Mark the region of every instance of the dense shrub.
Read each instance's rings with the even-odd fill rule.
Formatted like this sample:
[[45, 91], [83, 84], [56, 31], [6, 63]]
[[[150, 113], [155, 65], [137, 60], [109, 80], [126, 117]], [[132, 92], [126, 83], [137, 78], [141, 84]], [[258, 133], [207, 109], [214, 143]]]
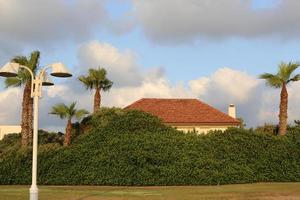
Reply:
[[[174, 129], [164, 126], [159, 119], [143, 112], [135, 111], [122, 111], [118, 109], [105, 109], [85, 121], [89, 130], [87, 134], [82, 134], [76, 139], [71, 147], [63, 147], [53, 144], [41, 145], [39, 151], [38, 170], [38, 184], [91, 185], [185, 185], [218, 184], [276, 181], [300, 181], [300, 128], [291, 129], [287, 136], [281, 137], [240, 129], [229, 129], [224, 132], [218, 131], [212, 132], [207, 135], [185, 134]], [[0, 184], [29, 184], [31, 171], [31, 149], [17, 150], [0, 159]]]
[[[19, 134], [8, 134], [7, 136], [6, 134], [2, 140], [0, 140], [0, 158], [5, 158], [7, 154], [15, 154], [20, 150], [21, 146], [21, 135]], [[61, 133], [48, 132], [44, 130], [39, 130], [38, 133], [38, 144], [41, 146], [45, 146], [43, 145], [50, 146], [61, 146], [63, 143], [64, 137], [65, 136]]]
[[273, 135], [278, 135], [279, 131], [279, 127], [278, 125], [270, 124], [264, 124], [263, 126], [259, 126], [255, 128], [255, 132], [260, 132], [267, 133]]
[[18, 133], [14, 134], [9, 134], [4, 136], [2, 140], [0, 140], [0, 158], [4, 156], [8, 153], [15, 150], [20, 148], [21, 144], [21, 138], [20, 134], [16, 134]]
[[62, 145], [64, 140], [64, 134], [60, 133], [61, 132], [57, 133], [53, 132], [48, 132], [44, 130], [39, 130], [38, 133], [39, 134], [38, 137], [38, 142], [39, 144], [43, 144], [56, 143]]

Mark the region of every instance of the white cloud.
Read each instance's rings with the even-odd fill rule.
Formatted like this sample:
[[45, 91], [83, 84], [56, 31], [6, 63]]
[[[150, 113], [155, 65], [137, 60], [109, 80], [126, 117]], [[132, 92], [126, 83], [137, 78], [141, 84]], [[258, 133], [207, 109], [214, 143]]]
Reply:
[[[154, 68], [150, 70], [146, 70], [137, 64], [136, 57], [134, 53], [128, 50], [121, 50], [109, 44], [105, 44], [97, 42], [93, 42], [85, 45], [80, 50], [79, 62], [82, 64], [90, 59], [82, 59], [85, 54], [89, 55], [93, 62], [104, 60], [108, 67], [108, 75], [114, 82], [118, 75], [113, 73], [117, 71], [122, 72], [122, 77], [123, 83], [113, 88], [108, 92], [102, 94], [102, 106], [109, 106], [124, 107], [141, 98], [147, 97], [158, 98], [198, 98], [225, 112], [229, 104], [234, 103], [237, 107], [238, 116], [243, 117], [249, 126], [255, 126], [266, 122], [277, 123], [278, 119], [278, 110], [280, 90], [276, 89], [266, 88], [263, 81], [257, 79], [256, 77], [243, 72], [226, 67], [218, 70], [210, 76], [206, 77], [200, 77], [187, 83], [180, 82], [175, 84], [171, 84], [163, 73], [161, 69]], [[76, 100], [78, 108], [85, 108], [91, 111], [93, 103], [93, 91], [86, 91], [79, 81], [74, 77], [71, 79], [66, 79], [53, 87], [45, 88], [43, 93], [43, 97], [40, 102], [40, 128], [63, 131], [65, 126], [65, 121], [48, 114], [53, 105], [63, 102], [68, 104]], [[0, 124], [18, 124], [20, 120], [22, 89], [12, 88], [0, 91]], [[288, 89], [290, 95], [289, 102], [289, 122], [299, 118], [300, 109], [298, 105], [300, 98], [299, 92], [300, 88], [300, 83], [293, 83]], [[137, 74], [141, 79], [133, 84], [129, 81], [134, 75], [132, 74]], [[124, 80], [128, 80], [127, 84]]]
[[[120, 50], [110, 44], [106, 43], [101, 43], [98, 41], [94, 41], [82, 45], [79, 50], [78, 56], [79, 60], [79, 64], [81, 69], [81, 73], [87, 73], [88, 69], [91, 68], [103, 67], [107, 70], [109, 78], [113, 80], [115, 87], [131, 85], [140, 85], [144, 77], [144, 73], [142, 67], [138, 64], [137, 59], [135, 53], [128, 49]], [[159, 70], [153, 70], [148, 72], [148, 75], [153, 76], [159, 76], [159, 73], [164, 73]]]
[[48, 44], [54, 42], [52, 41], [58, 42], [62, 39], [78, 39], [90, 35], [91, 30], [99, 26], [107, 16], [107, 12], [104, 8], [106, 1], [98, 1], [94, 0], [84, 1], [69, 1], [53, 0], [49, 1], [31, 0], [24, 1], [20, 0], [0, 0], [0, 10], [1, 16], [0, 21], [1, 31], [0, 33], [2, 37], [8, 38], [22, 42], [24, 44], [28, 44], [44, 43]]
[[[93, 94], [89, 91], [85, 91], [83, 86], [82, 86], [77, 83], [74, 82], [78, 80], [72, 79], [74, 80], [67, 80], [63, 83], [58, 84], [45, 90], [45, 94], [46, 98], [51, 98], [57, 101], [61, 101], [58, 103], [64, 102], [67, 104], [69, 104], [73, 102], [76, 102], [77, 107], [84, 108], [90, 110], [92, 109], [92, 103], [91, 98]], [[52, 105], [54, 105], [54, 102], [52, 102]]]
[[133, 12], [139, 23], [143, 28], [146, 35], [152, 40], [159, 43], [168, 43], [189, 42], [204, 38], [213, 39], [220, 39], [236, 37], [248, 38], [267, 37], [274, 36], [285, 39], [299, 38], [300, 30], [300, 25], [298, 22], [300, 18], [300, 14], [299, 10], [300, 4], [299, 0], [274, 0], [273, 3], [277, 6], [273, 6], [263, 9], [253, 9], [252, 0], [219, 0], [215, 1], [207, 0], [166, 0], [162, 1], [158, 0], [146, 0], [142, 1], [136, 0], [132, 0], [134, 7]]
[[0, 125], [8, 125], [21, 124], [20, 121], [20, 111], [22, 99], [22, 91], [18, 88], [11, 88], [0, 91]]
[[115, 106], [124, 107], [128, 105], [141, 98], [154, 98], [183, 98], [192, 97], [190, 93], [186, 90], [182, 84], [172, 85], [169, 82], [166, 78], [159, 78], [157, 79], [147, 80], [145, 79], [140, 85], [136, 86], [131, 86], [116, 88], [112, 88], [110, 92], [104, 95], [104, 104], [111, 106]]
[[188, 83], [191, 89], [192, 93], [194, 93], [200, 96], [201, 96], [207, 93], [207, 90], [211, 81], [208, 77], [203, 77], [196, 80], [192, 80], [188, 82], [190, 83]]
[[[200, 87], [202, 91], [199, 94], [204, 96], [211, 101], [214, 101], [214, 95], [216, 95], [220, 98], [225, 99], [229, 104], [229, 101], [233, 101], [237, 103], [247, 102], [249, 99], [249, 94], [253, 93], [253, 90], [255, 90], [259, 82], [257, 78], [250, 76], [244, 72], [233, 70], [229, 68], [221, 68], [212, 75], [210, 79], [206, 78], [201, 78], [198, 80], [194, 80], [190, 81], [190, 86], [194, 91], [193, 87], [199, 88]], [[219, 102], [219, 99], [215, 100]], [[196, 83], [199, 81], [199, 84]], [[205, 94], [203, 91], [206, 91]], [[209, 92], [209, 96], [207, 95]]]
[[229, 104], [235, 104], [238, 112], [238, 116], [243, 117], [249, 125], [254, 125], [261, 122], [263, 119], [259, 121], [257, 118], [257, 113], [260, 109], [260, 103], [257, 97], [261, 95], [262, 90], [257, 88], [260, 88], [261, 82], [255, 77], [249, 75], [249, 74], [226, 67], [227, 68], [221, 68], [214, 73], [209, 77], [201, 77], [198, 79], [189, 81], [189, 86], [191, 91], [193, 95], [223, 111], [223, 112], [227, 112], [227, 108]]
[[300, 120], [300, 109], [299, 105], [300, 99], [300, 92], [299, 94], [300, 88], [300, 82], [295, 82], [297, 83], [292, 83], [292, 85], [288, 88], [289, 96], [289, 110], [288, 108], [289, 114], [289, 120], [291, 121], [296, 120]]
[[88, 69], [91, 68], [104, 67], [108, 72], [108, 76], [114, 80], [115, 84], [131, 84], [140, 83], [141, 79], [139, 72], [139, 68], [136, 62], [135, 55], [130, 50], [126, 50], [121, 53], [118, 49], [111, 45], [107, 43], [101, 43], [97, 41], [92, 41], [94, 42], [87, 43], [81, 46], [79, 51], [78, 56], [80, 62], [81, 72], [83, 73], [87, 73]]
[[0, 0], [0, 47], [0, 62], [4, 62], [10, 59], [14, 56], [22, 53], [31, 49], [38, 49], [51, 54], [52, 53], [68, 45], [68, 46], [80, 43], [90, 38], [97, 33], [107, 32], [110, 33], [119, 31], [114, 29], [124, 30], [123, 32], [129, 31], [131, 29], [129, 26], [128, 30], [124, 27], [114, 28], [117, 21], [112, 20], [109, 12], [106, 7], [108, 2], [107, 0], [90, 0], [86, 1], [76, 0], [53, 0], [49, 1], [45, 0], [8, 0]]

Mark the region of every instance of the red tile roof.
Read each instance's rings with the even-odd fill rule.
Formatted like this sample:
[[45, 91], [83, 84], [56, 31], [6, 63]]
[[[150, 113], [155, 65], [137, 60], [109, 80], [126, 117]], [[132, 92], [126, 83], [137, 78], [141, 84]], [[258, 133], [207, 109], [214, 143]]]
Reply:
[[135, 109], [144, 111], [157, 116], [162, 119], [165, 123], [190, 124], [216, 124], [237, 125], [241, 123], [237, 119], [233, 118], [226, 114], [216, 109], [211, 106], [196, 99], [163, 99], [147, 98], [143, 98], [124, 108], [127, 109]]

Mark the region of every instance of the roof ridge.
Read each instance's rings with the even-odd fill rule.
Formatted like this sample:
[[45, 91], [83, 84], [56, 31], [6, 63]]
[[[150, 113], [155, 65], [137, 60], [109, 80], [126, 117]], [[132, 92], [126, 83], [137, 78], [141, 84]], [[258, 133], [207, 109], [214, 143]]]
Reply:
[[142, 98], [139, 100], [147, 99], [162, 100], [199, 100], [196, 98]]
[[240, 121], [238, 120], [237, 119], [230, 116], [229, 114], [225, 113], [218, 109], [206, 103], [201, 101], [198, 99], [197, 98], [198, 101], [204, 104], [212, 109], [214, 109], [214, 110], [219, 112], [226, 116], [227, 117], [229, 117], [234, 120], [238, 122]]
[[145, 98], [141, 98], [135, 101], [129, 105], [128, 105], [125, 107], [123, 108], [126, 109], [132, 106], [133, 105], [143, 101], [144, 100], [199, 100], [195, 98], [147, 98], [143, 97]]
[[[152, 113], [152, 114], [157, 115], [163, 118], [168, 122], [175, 120], [175, 121], [179, 119], [183, 122], [189, 122], [185, 120], [203, 120], [203, 122], [209, 122], [209, 120], [213, 120], [212, 122], [236, 123], [241, 123], [237, 119], [230, 116], [226, 113], [204, 102], [199, 99], [193, 98], [142, 98], [125, 107], [124, 109], [137, 109]], [[169, 110], [165, 110], [161, 105], [163, 105], [169, 108], [175, 105], [174, 109]], [[186, 115], [189, 111], [193, 115]], [[201, 107], [204, 109], [204, 111], [201, 111]], [[199, 108], [201, 113], [202, 112], [199, 116]], [[203, 117], [204, 116], [209, 116], [209, 118]], [[175, 112], [179, 111], [179, 113]]]

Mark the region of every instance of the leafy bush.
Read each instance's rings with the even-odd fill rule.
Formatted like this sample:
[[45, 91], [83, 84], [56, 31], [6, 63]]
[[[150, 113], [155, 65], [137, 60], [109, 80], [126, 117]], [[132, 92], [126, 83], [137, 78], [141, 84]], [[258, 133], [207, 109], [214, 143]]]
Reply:
[[[0, 158], [3, 157], [4, 157], [8, 154], [10, 154], [15, 153], [19, 151], [21, 147], [21, 137], [20, 133], [16, 134], [11, 134], [5, 135], [3, 139], [1, 140], [0, 141]], [[61, 133], [48, 132], [43, 130], [39, 130], [38, 133], [38, 144], [40, 145], [53, 144], [52, 146], [61, 146], [63, 143], [64, 137], [65, 136]]]
[[62, 145], [64, 140], [64, 135], [62, 133], [48, 132], [44, 130], [39, 130], [38, 135], [39, 133], [38, 138], [38, 142], [39, 144], [43, 144], [56, 143]]
[[21, 138], [20, 134], [14, 133], [16, 134], [9, 134], [5, 135], [3, 139], [1, 140], [0, 141], [0, 158], [4, 156], [4, 155], [21, 147]]
[[[89, 126], [87, 134], [82, 134], [76, 139], [71, 147], [62, 147], [56, 144], [48, 144], [39, 146], [38, 173], [38, 184], [77, 185], [187, 185], [246, 183], [251, 182], [280, 181], [300, 181], [300, 128], [291, 129], [287, 136], [279, 137], [264, 133], [258, 133], [242, 129], [231, 128], [224, 132], [215, 131], [206, 135], [186, 134], [169, 127], [164, 126], [158, 118], [139, 111], [124, 111], [117, 109], [106, 109], [92, 116], [84, 122]], [[31, 149], [17, 150], [0, 159], [0, 184], [30, 184], [31, 166]]]
[[272, 135], [278, 135], [279, 131], [279, 127], [278, 125], [268, 124], [263, 124], [265, 125], [256, 127], [255, 132], [261, 132], [266, 133]]

